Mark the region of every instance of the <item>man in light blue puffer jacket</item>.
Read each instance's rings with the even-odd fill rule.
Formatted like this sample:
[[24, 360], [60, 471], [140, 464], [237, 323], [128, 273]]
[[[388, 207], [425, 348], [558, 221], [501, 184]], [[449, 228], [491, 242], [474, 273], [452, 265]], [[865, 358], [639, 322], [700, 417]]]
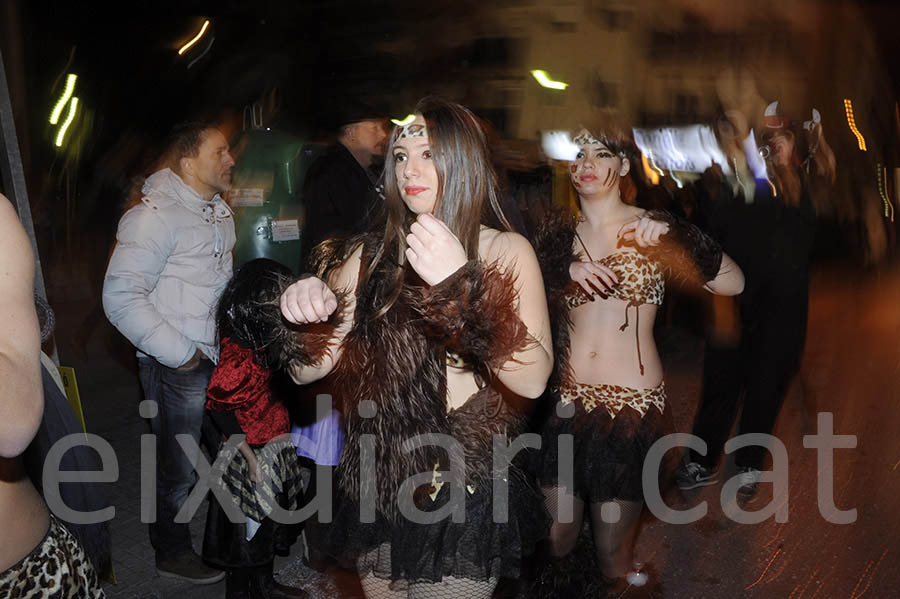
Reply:
[[217, 302], [232, 273], [232, 249], [236, 240], [232, 212], [220, 195], [231, 187], [231, 172], [234, 162], [224, 135], [216, 127], [200, 123], [189, 123], [177, 126], [171, 133], [167, 160], [169, 167], [153, 173], [143, 184], [141, 203], [128, 210], [119, 221], [116, 244], [104, 279], [103, 308], [110, 322], [137, 347], [139, 374], [146, 400], [156, 402], [141, 414], [150, 419], [157, 446], [156, 490], [156, 521], [150, 523], [150, 539], [156, 554], [156, 567], [160, 575], [208, 585], [223, 579], [224, 573], [206, 566], [193, 549], [187, 522], [176, 522], [176, 517], [197, 477], [192, 464], [197, 456], [186, 453], [175, 439], [177, 434], [189, 434], [199, 443], [208, 383], [218, 356], [214, 314]]

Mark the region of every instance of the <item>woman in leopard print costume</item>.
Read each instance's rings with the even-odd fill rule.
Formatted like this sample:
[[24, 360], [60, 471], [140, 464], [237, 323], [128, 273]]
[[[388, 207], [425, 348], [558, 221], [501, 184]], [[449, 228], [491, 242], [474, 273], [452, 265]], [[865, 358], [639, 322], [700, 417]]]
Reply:
[[89, 561], [75, 538], [52, 516], [26, 474], [19, 458], [35, 434], [41, 421], [43, 402], [40, 367], [40, 332], [33, 297], [34, 264], [30, 244], [13, 207], [4, 196], [0, 195], [0, 272], [0, 315], [3, 333], [0, 337], [0, 418], [0, 529], [4, 537], [0, 545], [0, 597], [77, 597], [92, 598], [104, 596]]
[[[580, 219], [560, 213], [546, 220], [534, 240], [548, 292], [557, 367], [548, 387], [558, 400], [542, 426], [543, 441], [537, 471], [553, 523], [550, 541], [553, 560], [559, 568], [576, 545], [588, 504], [598, 564], [602, 575], [614, 585], [643, 584], [647, 576], [633, 570], [632, 548], [643, 503], [642, 468], [648, 449], [661, 435], [666, 396], [661, 362], [654, 343], [653, 328], [656, 311], [664, 296], [663, 272], [697, 280], [710, 292], [731, 295], [742, 292], [743, 275], [717, 244], [695, 228], [663, 212], [648, 212], [633, 205], [633, 184], [629, 179], [629, 143], [621, 133], [579, 130], [574, 139], [579, 151], [570, 165], [570, 178], [579, 199]], [[563, 523], [567, 501], [574, 500], [574, 521]], [[565, 439], [573, 439], [573, 447], [567, 448]]]

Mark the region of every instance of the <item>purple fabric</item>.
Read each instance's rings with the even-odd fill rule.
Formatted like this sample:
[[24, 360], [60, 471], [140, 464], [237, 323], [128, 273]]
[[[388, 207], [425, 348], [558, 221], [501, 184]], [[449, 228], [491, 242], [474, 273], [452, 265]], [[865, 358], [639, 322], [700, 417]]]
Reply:
[[303, 426], [293, 426], [291, 432], [292, 441], [297, 448], [297, 455], [313, 460], [316, 464], [326, 466], [334, 466], [338, 464], [345, 441], [345, 434], [341, 425], [339, 413], [332, 408], [325, 417], [309, 425]]

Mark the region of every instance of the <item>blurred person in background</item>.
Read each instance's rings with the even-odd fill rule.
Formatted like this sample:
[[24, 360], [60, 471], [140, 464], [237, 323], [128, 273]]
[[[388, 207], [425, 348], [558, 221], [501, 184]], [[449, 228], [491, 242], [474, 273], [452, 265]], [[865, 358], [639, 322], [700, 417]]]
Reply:
[[[283, 317], [301, 329], [285, 329], [285, 352], [293, 379], [300, 384], [329, 376], [347, 425], [348, 437], [337, 473], [339, 504], [328, 536], [332, 553], [357, 570], [367, 598], [490, 598], [501, 577], [520, 578], [523, 559], [546, 534], [548, 523], [539, 493], [514, 462], [507, 473], [494, 470], [493, 435], [515, 436], [523, 430], [534, 399], [542, 394], [552, 366], [548, 317], [540, 271], [528, 240], [512, 232], [500, 207], [499, 194], [484, 135], [475, 116], [464, 106], [429, 96], [418, 103], [414, 122], [395, 130], [387, 154], [384, 176], [384, 216], [368, 234], [321, 247], [320, 277], [305, 278], [285, 290], [281, 300]], [[507, 520], [493, 519], [494, 485], [501, 477], [507, 482]], [[444, 434], [456, 442], [453, 448], [435, 445], [403, 446], [422, 434]], [[450, 506], [464, 510], [464, 522], [450, 517]], [[372, 440], [374, 455], [367, 458], [361, 445]]]
[[388, 119], [376, 110], [363, 104], [343, 101], [336, 119], [338, 123], [337, 139], [311, 165], [306, 175], [303, 188], [303, 201], [306, 215], [303, 227], [303, 236], [300, 260], [301, 266], [300, 272], [305, 272], [304, 265], [312, 249], [324, 240], [340, 236], [349, 236], [363, 232], [377, 203], [375, 183], [380, 173], [375, 171], [383, 158], [388, 135]]
[[[222, 506], [218, 499], [209, 503], [203, 549], [204, 559], [226, 570], [226, 599], [295, 599], [309, 597], [302, 589], [281, 585], [273, 579], [273, 564], [279, 528], [286, 526], [272, 517], [273, 502], [284, 510], [297, 510], [302, 492], [302, 473], [295, 449], [289, 436], [290, 422], [285, 399], [272, 384], [273, 373], [270, 366], [278, 360], [272, 353], [275, 345], [269, 342], [266, 311], [278, 316], [282, 281], [292, 279], [291, 269], [275, 261], [262, 258], [245, 263], [229, 282], [216, 309], [217, 332], [220, 348], [220, 356], [210, 382], [206, 407], [219, 434], [218, 459], [226, 460], [227, 466], [215, 484], [224, 491], [243, 516], [244, 521], [234, 522], [229, 519], [229, 506]], [[244, 436], [235, 450], [225, 444], [234, 434]]]
[[43, 400], [40, 360], [40, 329], [34, 303], [34, 261], [30, 243], [14, 209], [5, 196], [0, 195], [0, 255], [3, 265], [0, 271], [0, 331], [0, 378], [3, 382], [0, 392], [0, 528], [3, 532], [3, 541], [0, 545], [0, 596], [30, 598], [63, 596], [100, 598], [105, 597], [90, 562], [76, 539], [55, 516], [51, 514], [26, 474], [19, 458], [31, 441], [41, 424]]
[[[810, 261], [816, 226], [816, 211], [810, 192], [811, 178], [820, 184], [830, 184], [834, 177], [834, 161], [820, 130], [814, 146], [807, 148], [789, 120], [771, 111], [765, 118], [762, 153], [766, 156], [765, 169], [753, 171], [755, 144], [750, 144], [747, 120], [739, 111], [732, 111], [726, 116], [737, 138], [748, 140], [743, 155], [732, 153], [738, 175], [732, 180], [705, 173], [700, 197], [702, 218], [745, 273], [747, 286], [739, 302], [715, 304], [713, 332], [707, 342], [704, 363], [702, 396], [692, 433], [708, 443], [705, 456], [689, 449], [676, 475], [680, 489], [687, 490], [716, 483], [719, 478], [718, 462], [734, 421], [738, 406], [742, 405], [737, 435], [753, 433], [771, 434], [789, 385], [800, 366], [806, 336]], [[734, 457], [741, 483], [737, 494], [744, 502], [754, 499], [767, 448], [758, 444], [737, 449]]]
[[[361, 102], [344, 99], [338, 101], [331, 119], [336, 121], [337, 138], [311, 165], [304, 180], [303, 199], [305, 214], [301, 243], [300, 272], [307, 272], [306, 264], [314, 247], [325, 240], [356, 235], [366, 230], [371, 216], [380, 207], [375, 184], [381, 171], [388, 134], [389, 121], [381, 112]], [[302, 387], [300, 401], [292, 403], [291, 414], [294, 425], [292, 431], [298, 445], [298, 453], [305, 468], [311, 471], [305, 501], [313, 501], [317, 494], [316, 481], [330, 479], [333, 467], [337, 465], [343, 441], [343, 431], [338, 412], [333, 409], [322, 419], [317, 412], [315, 398], [320, 395], [331, 395], [328, 379]], [[321, 552], [327, 525], [313, 518], [290, 530], [289, 537], [304, 531], [310, 565], [323, 570], [325, 557]]]
[[[543, 440], [536, 469], [553, 523], [550, 537], [551, 571], [539, 581], [539, 596], [555, 596], [568, 584], [567, 573], [584, 576], [571, 562], [588, 507], [598, 565], [609, 593], [620, 593], [629, 585], [643, 585], [648, 578], [633, 562], [633, 547], [643, 503], [642, 472], [647, 451], [662, 435], [667, 400], [662, 367], [653, 336], [654, 321], [665, 290], [664, 273], [696, 284], [715, 294], [736, 295], [743, 290], [743, 274], [714, 240], [682, 219], [664, 211], [647, 211], [634, 205], [634, 185], [629, 176], [634, 153], [629, 139], [616, 127], [603, 125], [577, 131], [573, 140], [579, 151], [570, 165], [570, 180], [578, 196], [579, 216], [562, 211], [545, 220], [534, 241], [542, 268], [552, 320], [556, 365], [548, 387], [553, 401], [545, 403], [549, 416], [540, 424]], [[560, 450], [559, 435], [574, 436], [574, 464], [568, 464]], [[574, 519], [567, 523], [560, 510], [563, 501], [574, 501]], [[574, 466], [574, 481], [566, 481], [562, 474]]]
[[123, 215], [118, 225], [117, 242], [107, 267], [102, 296], [106, 317], [137, 349], [139, 375], [145, 399], [155, 403], [156, 413], [150, 417], [151, 430], [156, 437], [157, 457], [156, 488], [156, 521], [150, 524], [150, 539], [156, 554], [158, 574], [201, 584], [216, 583], [226, 574], [204, 564], [193, 548], [188, 523], [175, 520], [197, 477], [193, 465], [198, 456], [185, 453], [175, 436], [186, 433], [199, 443], [207, 389], [217, 355], [214, 309], [232, 273], [232, 249], [236, 240], [232, 212], [220, 195], [230, 188], [233, 163], [226, 138], [217, 128], [205, 123], [188, 123], [176, 126], [170, 134], [166, 159], [168, 166], [154, 173], [144, 182], [141, 201]]

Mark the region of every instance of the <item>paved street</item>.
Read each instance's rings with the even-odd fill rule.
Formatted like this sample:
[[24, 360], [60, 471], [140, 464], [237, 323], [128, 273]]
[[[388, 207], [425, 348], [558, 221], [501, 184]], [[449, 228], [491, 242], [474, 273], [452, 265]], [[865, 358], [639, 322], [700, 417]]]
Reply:
[[[665, 495], [671, 507], [682, 510], [708, 501], [708, 515], [693, 524], [671, 525], [648, 516], [638, 541], [637, 557], [648, 564], [652, 579], [665, 599], [746, 598], [822, 599], [898, 597], [900, 545], [898, 498], [900, 492], [900, 406], [897, 381], [900, 368], [900, 309], [900, 271], [897, 267], [863, 274], [848, 266], [830, 265], [813, 276], [810, 321], [802, 384], [793, 385], [775, 431], [788, 450], [789, 462], [788, 495], [772, 498], [771, 485], [765, 485], [750, 509], [764, 508], [771, 500], [787, 508], [788, 520], [780, 524], [772, 518], [755, 525], [738, 524], [725, 517], [719, 496], [721, 484], [683, 495], [676, 490]], [[139, 442], [146, 428], [137, 411], [140, 395], [131, 348], [100, 317], [93, 326], [86, 351], [76, 351], [76, 332], [93, 307], [90, 298], [71, 300], [51, 296], [57, 310], [59, 350], [63, 364], [75, 366], [89, 430], [106, 438], [117, 452], [121, 477], [108, 488], [116, 513], [112, 526], [114, 566], [119, 584], [105, 586], [110, 597], [177, 597], [189, 592], [192, 599], [224, 596], [224, 584], [197, 587], [157, 578], [145, 525], [139, 522]], [[660, 330], [660, 347], [665, 362], [675, 430], [689, 433], [698, 398], [702, 342], [684, 329], [671, 327]], [[817, 462], [815, 450], [803, 447], [803, 435], [816, 432], [816, 412], [833, 412], [835, 434], [856, 436], [857, 448], [834, 450], [834, 500], [838, 509], [857, 509], [857, 521], [852, 524], [829, 524], [817, 508]], [[316, 597], [348, 596], [346, 580], [334, 580], [301, 566], [298, 546], [293, 557], [279, 560], [275, 566], [287, 579], [303, 581]], [[197, 545], [202, 538], [203, 510], [192, 521]], [[732, 475], [733, 466], [727, 464], [724, 479]]]

